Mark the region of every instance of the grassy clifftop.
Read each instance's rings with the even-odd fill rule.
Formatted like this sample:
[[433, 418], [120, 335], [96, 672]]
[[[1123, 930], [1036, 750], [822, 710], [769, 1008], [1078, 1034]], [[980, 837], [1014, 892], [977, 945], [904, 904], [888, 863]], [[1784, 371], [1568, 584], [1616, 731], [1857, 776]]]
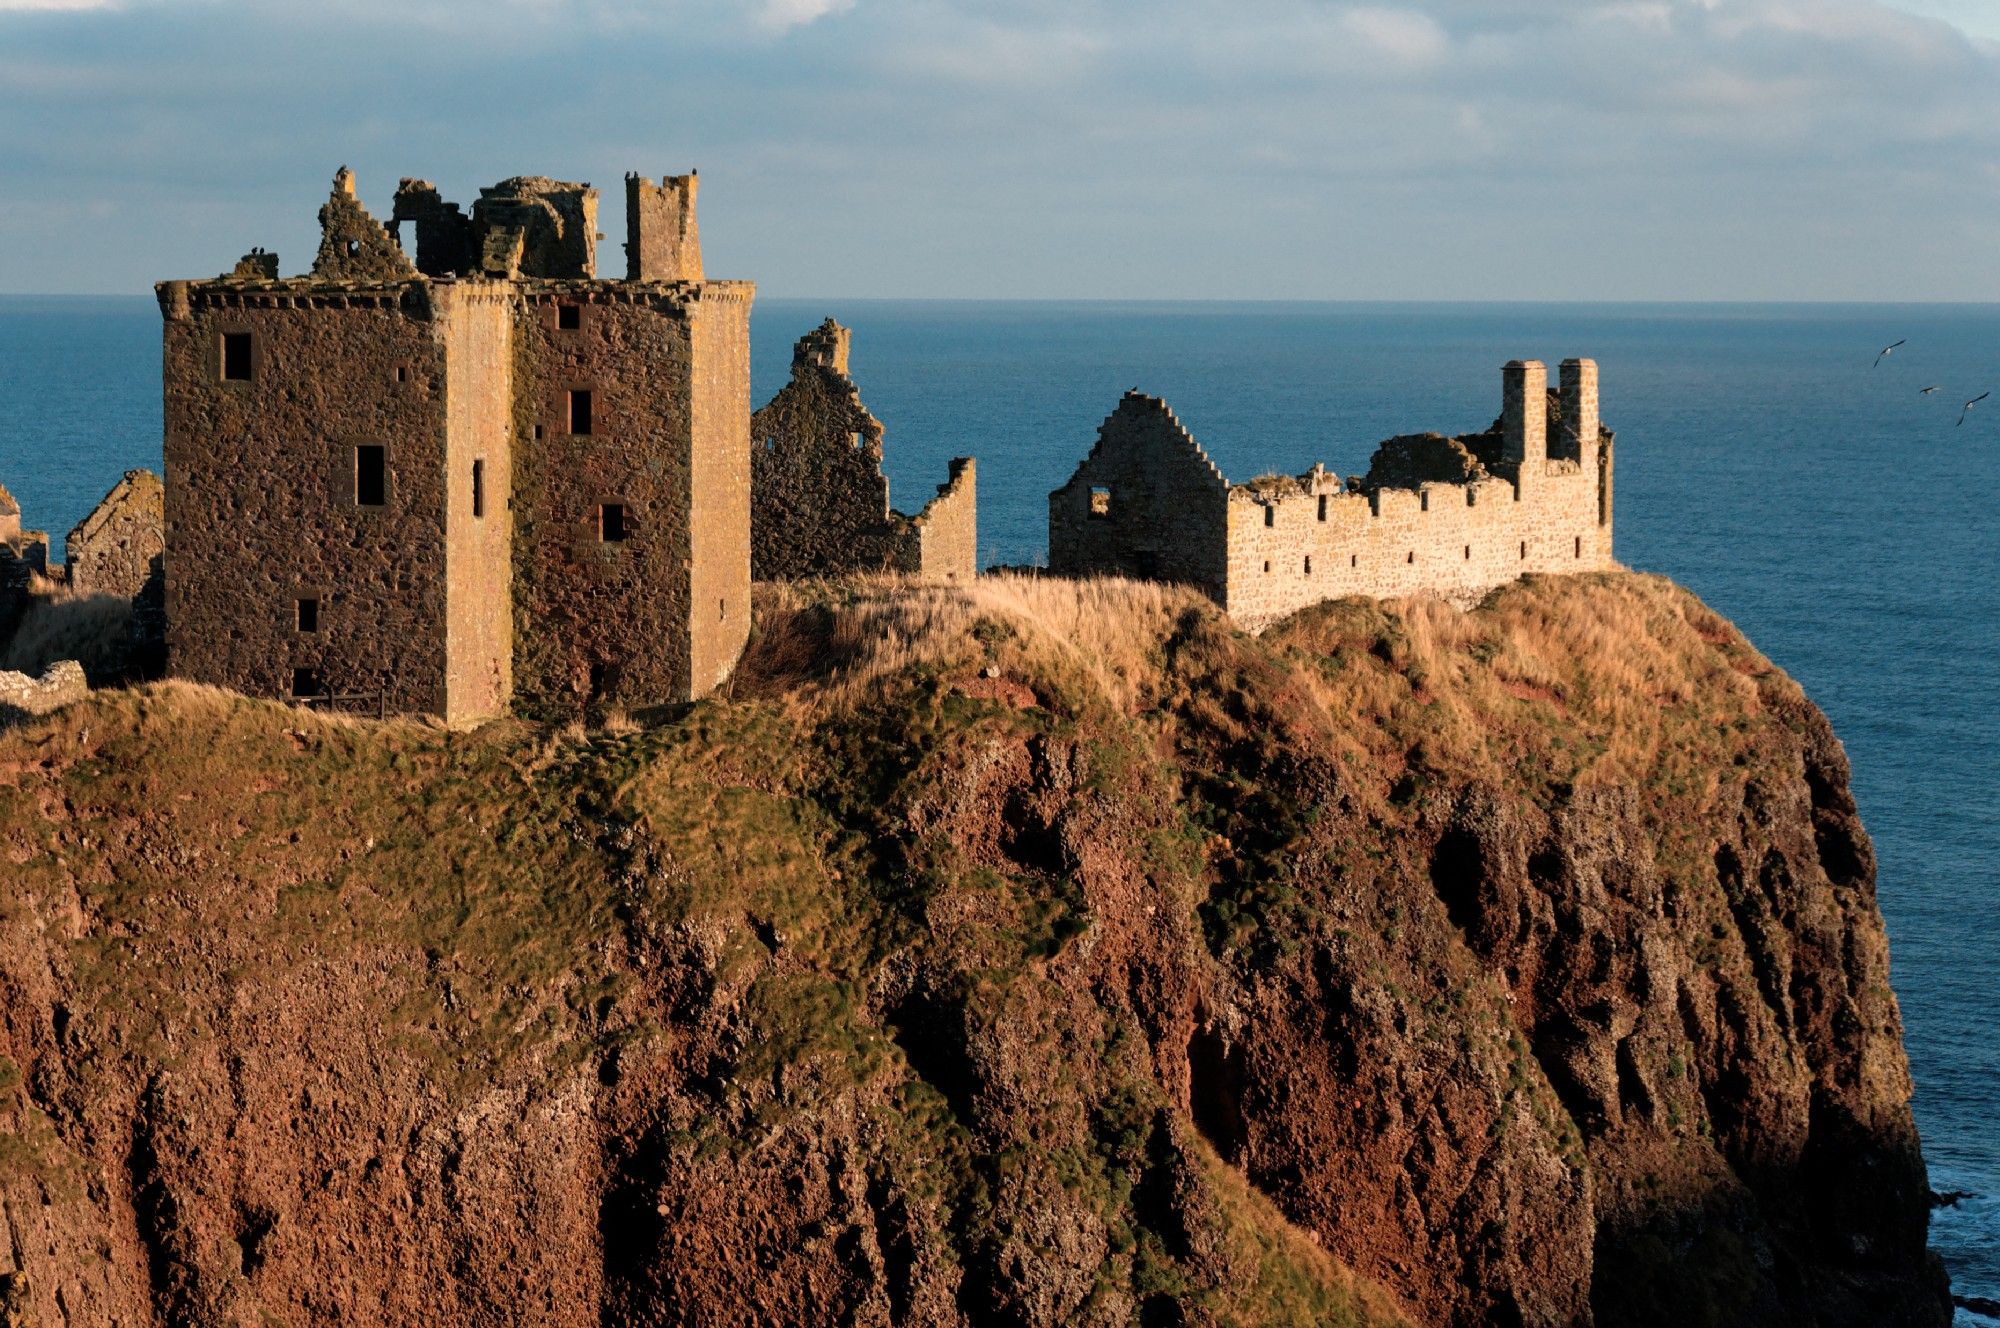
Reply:
[[21, 1239], [11, 1295], [40, 1321], [678, 1323], [1323, 1323], [1798, 1322], [1902, 1306], [1885, 1321], [1932, 1322], [1921, 1179], [1867, 848], [1845, 795], [1845, 764], [1817, 712], [1722, 620], [1664, 581], [1622, 574], [1521, 584], [1467, 615], [1436, 604], [1334, 604], [1249, 639], [1195, 597], [1150, 586], [991, 579], [963, 589], [866, 582], [764, 591], [750, 654], [729, 693], [686, 710], [557, 731], [504, 722], [473, 733], [329, 718], [181, 685], [105, 693], [0, 741], [0, 1126], [0, 1198]]

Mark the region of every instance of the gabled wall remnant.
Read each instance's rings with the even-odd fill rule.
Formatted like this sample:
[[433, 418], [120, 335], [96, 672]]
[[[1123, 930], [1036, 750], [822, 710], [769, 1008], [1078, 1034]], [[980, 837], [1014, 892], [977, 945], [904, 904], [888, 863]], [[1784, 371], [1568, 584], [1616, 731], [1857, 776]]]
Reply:
[[851, 332], [830, 319], [795, 343], [791, 380], [752, 420], [752, 569], [757, 580], [779, 580], [867, 571], [895, 571], [939, 579], [968, 580], [977, 575], [976, 469], [970, 457], [954, 459], [948, 481], [919, 515], [905, 516], [890, 509], [888, 481], [881, 471], [884, 427], [865, 407], [848, 372]]
[[353, 173], [343, 165], [336, 174], [330, 198], [318, 213], [323, 235], [312, 269], [313, 276], [325, 281], [393, 281], [415, 276], [416, 271], [391, 233], [372, 217], [356, 196]]
[[1163, 400], [1129, 390], [1100, 428], [1098, 441], [1064, 488], [1050, 496], [1050, 568], [1059, 575], [1115, 574], [1193, 585], [1221, 601], [1226, 593], [1227, 563], [1223, 537], [1227, 521], [1228, 481]]
[[626, 175], [628, 279], [638, 281], [702, 281], [703, 271], [696, 208], [699, 181], [697, 172], [682, 176], [667, 176], [656, 186], [642, 175]]
[[1269, 476], [1231, 487], [1161, 401], [1131, 393], [1104, 424], [1097, 444], [1066, 485], [1050, 494], [1051, 570], [1068, 575], [1119, 575], [1191, 583], [1215, 598], [1239, 624], [1254, 630], [1310, 604], [1351, 595], [1383, 597], [1430, 593], [1464, 604], [1523, 574], [1596, 570], [1612, 565], [1612, 436], [1599, 422], [1597, 367], [1588, 359], [1564, 362], [1559, 392], [1548, 391], [1546, 367], [1535, 361], [1514, 361], [1503, 370], [1503, 410], [1496, 428], [1455, 439], [1433, 434], [1393, 437], [1377, 449], [1366, 477], [1343, 482], [1318, 466], [1299, 476]]
[[130, 470], [90, 514], [66, 537], [66, 576], [72, 590], [84, 594], [102, 594], [134, 599], [161, 573], [165, 543], [163, 486], [159, 477], [146, 470]]

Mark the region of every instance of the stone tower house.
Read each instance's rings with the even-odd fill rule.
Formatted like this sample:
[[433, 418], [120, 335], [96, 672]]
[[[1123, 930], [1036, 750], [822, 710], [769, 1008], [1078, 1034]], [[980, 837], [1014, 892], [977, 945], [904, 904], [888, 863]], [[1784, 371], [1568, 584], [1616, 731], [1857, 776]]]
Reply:
[[[280, 279], [276, 256], [257, 250], [216, 280], [161, 282], [165, 408], [168, 668], [175, 675], [267, 697], [381, 694], [385, 706], [469, 724], [517, 708], [538, 715], [570, 714], [597, 700], [635, 704], [699, 697], [727, 678], [749, 627], [749, 283], [705, 280], [694, 226], [692, 177], [657, 188], [636, 175], [626, 180], [632, 220], [626, 280], [596, 276], [596, 192], [588, 186], [523, 176], [482, 191], [469, 216], [425, 181], [403, 180], [388, 226], [368, 214], [344, 167], [320, 216], [323, 236], [310, 275]], [[415, 256], [403, 247], [402, 224], [414, 226]]]
[[1342, 481], [1318, 465], [1301, 476], [1269, 476], [1232, 486], [1162, 400], [1130, 392], [1100, 429], [1098, 442], [1065, 485], [1050, 494], [1050, 570], [1063, 575], [1118, 575], [1190, 584], [1216, 599], [1238, 623], [1253, 631], [1315, 602], [1355, 595], [1380, 597], [1433, 593], [1464, 604], [1523, 574], [1595, 570], [1612, 565], [1612, 434], [1600, 425], [1597, 365], [1586, 359], [1562, 364], [1558, 391], [1549, 391], [1544, 364], [1519, 360], [1504, 367], [1502, 415], [1488, 431], [1454, 438], [1431, 434], [1393, 438], [1377, 447], [1367, 476]]

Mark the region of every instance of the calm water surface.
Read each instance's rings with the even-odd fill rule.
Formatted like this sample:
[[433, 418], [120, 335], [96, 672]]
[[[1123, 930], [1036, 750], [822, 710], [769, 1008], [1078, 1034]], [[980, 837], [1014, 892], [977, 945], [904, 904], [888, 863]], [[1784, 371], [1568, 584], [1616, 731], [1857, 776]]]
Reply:
[[[786, 378], [790, 341], [829, 314], [855, 328], [854, 372], [867, 404], [885, 421], [892, 494], [903, 511], [920, 508], [957, 454], [978, 456], [982, 553], [987, 562], [1034, 562], [1046, 553], [1046, 493], [1066, 477], [1125, 388], [1165, 396], [1231, 479], [1323, 461], [1346, 474], [1362, 471], [1375, 441], [1400, 432], [1480, 428], [1498, 413], [1500, 364], [1513, 357], [1594, 356], [1602, 365], [1605, 421], [1618, 431], [1617, 552], [1624, 562], [1680, 580], [1737, 623], [1829, 712], [1854, 761], [1857, 798], [1880, 855], [1880, 879], [1933, 1187], [1978, 1196], [1938, 1215], [1933, 1234], [1961, 1294], [2000, 1297], [2000, 1114], [1995, 1111], [2000, 912], [2000, 538], [1991, 492], [2000, 454], [2000, 394], [1956, 428], [1959, 403], [2000, 384], [2000, 310], [1993, 307], [1001, 304], [770, 300], [753, 315], [754, 400], [763, 402]], [[128, 467], [160, 465], [158, 315], [150, 299], [0, 298], [0, 474], [34, 526], [66, 532]], [[1874, 351], [1902, 337], [1910, 344], [1876, 369]]]

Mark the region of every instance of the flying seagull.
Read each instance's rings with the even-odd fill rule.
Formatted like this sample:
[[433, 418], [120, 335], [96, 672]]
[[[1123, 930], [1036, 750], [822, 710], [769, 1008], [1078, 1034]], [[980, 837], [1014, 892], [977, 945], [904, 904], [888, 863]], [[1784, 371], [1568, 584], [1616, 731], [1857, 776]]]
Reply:
[[1962, 426], [1973, 407], [1990, 397], [1993, 394], [1989, 391], [1965, 403], [1957, 426]]
[[1941, 390], [1939, 385], [1928, 386], [1920, 390], [1921, 395], [1929, 396]]
[[1907, 344], [1907, 339], [1902, 339], [1884, 348], [1878, 355], [1872, 367], [1878, 367], [1882, 360], [1892, 355], [1895, 350]]

